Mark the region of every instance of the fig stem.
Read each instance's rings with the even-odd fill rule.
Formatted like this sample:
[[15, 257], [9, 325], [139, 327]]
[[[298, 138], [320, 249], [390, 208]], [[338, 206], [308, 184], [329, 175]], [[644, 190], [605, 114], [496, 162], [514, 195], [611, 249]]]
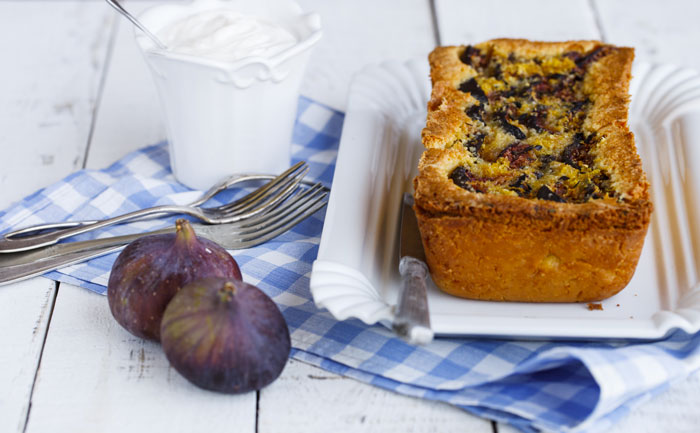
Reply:
[[193, 229], [188, 220], [184, 219], [177, 219], [176, 222], [176, 242], [184, 242], [188, 244], [196, 239], [196, 235]]
[[221, 299], [226, 302], [230, 302], [232, 300], [236, 293], [236, 288], [232, 281], [228, 281], [223, 284], [225, 285], [220, 289], [220, 291]]
[[236, 288], [232, 281], [227, 281], [224, 285], [223, 290], [224, 290], [231, 293], [235, 295], [236, 291]]

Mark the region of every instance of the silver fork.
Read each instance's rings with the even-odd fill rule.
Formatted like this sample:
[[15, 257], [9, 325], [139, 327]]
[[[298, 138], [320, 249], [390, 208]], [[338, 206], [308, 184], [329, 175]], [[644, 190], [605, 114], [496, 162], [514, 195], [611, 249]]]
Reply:
[[[9, 253], [29, 250], [55, 244], [63, 239], [112, 225], [150, 216], [175, 213], [189, 215], [211, 224], [220, 224], [240, 221], [267, 212], [288, 197], [298, 186], [309, 169], [306, 163], [302, 161], [276, 177], [265, 175], [248, 175], [232, 178], [224, 185], [218, 185], [195, 202], [188, 205], [163, 205], [136, 211], [100, 221], [57, 223], [30, 227], [6, 234], [0, 240], [0, 253]], [[231, 203], [211, 208], [201, 207], [203, 203], [212, 198], [215, 193], [242, 181], [266, 179], [272, 180], [244, 197]], [[28, 234], [28, 233], [48, 229], [56, 230], [48, 233]]]
[[[297, 193], [268, 213], [240, 222], [216, 225], [193, 224], [196, 234], [214, 241], [227, 249], [243, 249], [252, 247], [268, 241], [287, 231], [300, 222], [327, 205], [327, 190], [318, 183], [302, 192]], [[29, 251], [0, 255], [0, 285], [8, 284], [42, 274], [55, 269], [80, 262], [118, 250], [131, 241], [147, 235], [175, 232], [173, 227], [151, 232], [84, 241], [63, 243]]]

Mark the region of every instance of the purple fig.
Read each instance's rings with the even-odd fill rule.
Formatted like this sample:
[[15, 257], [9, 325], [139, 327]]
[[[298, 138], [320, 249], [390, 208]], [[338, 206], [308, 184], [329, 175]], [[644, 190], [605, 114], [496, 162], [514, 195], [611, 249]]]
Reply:
[[176, 221], [176, 233], [145, 236], [130, 243], [120, 254], [113, 265], [108, 283], [108, 302], [113, 316], [123, 327], [136, 336], [154, 340], [159, 340], [162, 315], [167, 305], [180, 288], [194, 280], [209, 277], [241, 278], [240, 269], [231, 255], [219, 245], [206, 239], [196, 237], [193, 229], [187, 220], [181, 219]]
[[178, 292], [166, 309], [161, 325], [161, 342], [165, 353], [172, 366], [189, 381], [202, 388], [225, 393], [237, 394], [260, 389], [275, 380], [281, 374], [290, 352], [290, 336], [285, 320], [274, 302], [264, 293], [256, 287], [239, 280], [218, 278], [208, 278], [191, 283]]

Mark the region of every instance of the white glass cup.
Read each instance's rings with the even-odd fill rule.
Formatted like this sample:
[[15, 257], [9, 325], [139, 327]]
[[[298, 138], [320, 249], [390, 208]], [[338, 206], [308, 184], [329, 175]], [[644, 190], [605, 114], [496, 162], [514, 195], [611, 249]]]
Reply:
[[150, 31], [157, 34], [164, 27], [189, 15], [208, 10], [224, 8], [279, 24], [298, 38], [295, 45], [272, 57], [247, 57], [234, 62], [217, 61], [159, 50], [149, 38], [137, 31], [136, 39], [156, 82], [167, 129], [171, 166], [176, 179], [190, 188], [204, 190], [233, 173], [258, 173], [279, 174], [290, 166], [290, 142], [295, 120], [299, 89], [311, 48], [321, 37], [320, 17], [315, 13], [303, 14], [299, 5], [291, 0], [196, 0], [190, 3], [158, 6], [145, 11], [139, 18]]

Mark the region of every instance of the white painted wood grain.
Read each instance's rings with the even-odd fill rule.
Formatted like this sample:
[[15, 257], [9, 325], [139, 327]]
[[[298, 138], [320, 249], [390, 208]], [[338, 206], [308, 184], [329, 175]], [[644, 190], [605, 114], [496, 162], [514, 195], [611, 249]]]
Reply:
[[[4, 60], [0, 72], [0, 144], [2, 151], [0, 169], [0, 209], [13, 202], [67, 175], [82, 165], [101, 75], [103, 71], [111, 22], [102, 5], [72, 1], [54, 2], [50, 1], [22, 2], [0, 2], [0, 52]], [[0, 398], [0, 432], [23, 432], [29, 407], [30, 397], [55, 294], [55, 283], [42, 277], [17, 284], [0, 288]]]
[[99, 3], [87, 3], [79, 1], [0, 2], [0, 50], [3, 60], [0, 70], [0, 145], [2, 152], [0, 171], [0, 209], [40, 188], [56, 181], [82, 166], [109, 38], [112, 15]]
[[176, 431], [187, 432], [255, 432], [256, 393], [233, 396], [201, 390], [188, 382], [170, 367], [159, 345], [133, 336], [119, 326], [110, 314], [106, 297], [63, 283], [60, 287], [35, 386], [27, 432], [32, 433], [46, 432], [87, 433]]
[[[324, 40], [310, 62], [303, 93], [324, 103], [341, 108], [345, 105], [349, 82], [353, 73], [365, 64], [388, 58], [404, 58], [426, 54], [433, 45], [429, 11], [426, 1], [409, 2], [395, 34], [379, 43], [375, 40], [384, 30], [371, 28], [382, 19], [388, 19], [399, 2], [380, 6], [381, 14], [367, 20], [359, 7], [347, 1], [331, 5], [321, 2], [304, 2], [305, 10], [317, 10], [323, 14], [325, 31]], [[131, 30], [120, 24], [108, 75], [102, 102], [99, 108], [95, 131], [87, 166], [96, 167], [104, 166], [131, 150], [156, 141], [164, 137], [155, 91], [137, 48], [133, 42]], [[332, 418], [319, 418], [314, 428], [324, 431], [336, 426], [335, 418], [353, 420], [359, 412], [367, 412], [376, 427], [393, 422], [394, 417], [412, 420], [416, 407], [424, 407], [423, 413], [431, 412], [430, 419], [439, 419], [455, 426], [470, 422], [491, 431], [490, 424], [449, 406], [432, 403], [421, 406], [425, 403], [336, 376], [329, 388], [328, 382], [311, 381], [304, 387], [294, 390], [294, 395], [301, 398], [290, 398], [289, 388], [270, 388], [266, 389], [260, 402], [259, 422], [261, 431], [288, 431], [290, 420], [280, 417], [277, 408], [281, 401], [287, 401], [287, 408], [297, 408], [304, 414], [306, 407], [294, 403], [322, 400], [331, 401], [338, 389], [351, 388], [370, 398], [359, 399], [353, 406], [334, 405]], [[372, 401], [380, 400], [396, 409], [387, 417], [381, 417]], [[290, 362], [285, 371], [286, 377], [295, 373], [303, 364]], [[408, 431], [433, 431], [436, 424], [427, 423]], [[296, 428], [303, 432], [308, 422], [308, 416], [297, 420]], [[133, 3], [129, 6], [136, 11], [150, 4]], [[361, 25], [367, 32], [350, 31], [351, 27]], [[56, 314], [61, 316], [61, 310], [57, 308]], [[114, 401], [117, 406], [125, 403]], [[345, 427], [356, 425], [350, 422]], [[411, 402], [409, 410], [406, 401]], [[401, 414], [401, 408], [408, 411]]]
[[[127, 20], [118, 17], [115, 41], [106, 77], [101, 101], [96, 115], [94, 131], [86, 164], [88, 168], [98, 169], [108, 166], [130, 152], [166, 139], [166, 133], [154, 82], [134, 38], [134, 28]], [[137, 14], [162, 2], [150, 1], [129, 1], [126, 6], [130, 12]]]
[[423, 400], [379, 390], [360, 382], [344, 378], [298, 361], [290, 361], [278, 380], [260, 392], [258, 433], [324, 433], [331, 431], [336, 433], [357, 432], [376, 432], [393, 433], [426, 432], [444, 433], [457, 432], [492, 433], [491, 422], [473, 416], [462, 410], [444, 403]]
[[[604, 38], [609, 43], [631, 46], [636, 49], [636, 58], [643, 61], [678, 64], [700, 69], [700, 59], [695, 54], [700, 43], [700, 29], [697, 24], [697, 20], [700, 15], [700, 3], [692, 1], [669, 1], [661, 3], [657, 1], [645, 0], [595, 0], [594, 5]], [[700, 378], [697, 374], [687, 380], [674, 385], [663, 394], [636, 409], [611, 431], [616, 433], [635, 432], [639, 433], [666, 431], [690, 433], [700, 431]]]
[[600, 16], [600, 22], [607, 42], [635, 47], [637, 59], [660, 63], [669, 63], [691, 67], [700, 71], [700, 57], [697, 52], [700, 47], [700, 2], [691, 0], [687, 1], [629, 0], [595, 0], [595, 6]]
[[299, 0], [305, 11], [317, 11], [321, 16], [323, 28], [323, 38], [312, 54], [302, 86], [301, 92], [310, 98], [341, 110], [345, 110], [348, 87], [353, 75], [367, 64], [380, 62], [392, 59], [404, 60], [415, 57], [426, 57], [435, 44], [428, 0], [357, 0], [353, 1]]
[[[158, 346], [137, 340], [117, 326], [109, 316], [106, 299], [74, 287], [62, 285], [35, 390], [28, 431], [147, 431], [171, 429], [178, 431], [224, 430], [251, 432], [255, 430], [255, 396], [223, 397], [195, 389], [170, 369]], [[449, 406], [411, 399], [315, 369], [299, 362], [290, 362], [279, 381], [261, 392], [259, 427], [260, 432], [315, 431], [360, 431], [487, 431], [484, 422]], [[424, 55], [434, 46], [432, 40], [416, 42], [406, 38], [406, 31], [422, 34], [431, 30], [427, 2], [390, 2], [330, 3], [319, 0], [301, 1], [306, 9], [322, 12], [327, 35], [312, 60], [302, 92], [333, 107], [344, 108], [348, 83], [353, 72], [367, 62]], [[89, 167], [104, 167], [130, 150], [164, 138], [154, 89], [131, 38], [131, 30], [121, 21], [88, 160]], [[470, 2], [468, 11], [454, 0], [437, 2], [444, 28], [443, 42], [455, 43], [505, 35], [521, 35], [542, 39], [598, 37], [584, 2], [561, 2], [573, 6], [564, 11], [553, 2], [495, 3], [501, 8], [506, 4], [504, 21], [497, 22], [475, 12], [486, 8], [483, 2]], [[527, 10], [540, 13], [552, 4], [567, 21], [568, 25], [527, 19]], [[692, 383], [686, 393], [667, 392], [682, 415], [695, 412], [678, 404], [678, 400], [693, 400], [688, 394], [699, 394]], [[41, 15], [41, 11], [30, 9], [33, 2], [17, 2], [13, 15], [2, 14], [4, 2], [0, 2], [0, 22], [22, 19], [19, 4], [28, 4], [24, 10]], [[52, 182], [51, 173], [33, 169], [39, 187]], [[19, 158], [38, 158], [39, 150], [23, 149]], [[146, 7], [149, 3], [129, 1], [130, 8]], [[71, 140], [64, 137], [55, 142], [69, 147]], [[457, 5], [453, 16], [448, 16], [448, 4]], [[659, 413], [667, 412], [663, 405], [652, 403]], [[666, 431], [661, 424], [667, 417], [655, 424], [657, 431]], [[0, 144], [5, 144], [5, 131], [0, 128]], [[38, 2], [62, 5], [78, 2]], [[636, 425], [619, 431], [633, 432]], [[19, 134], [12, 125], [11, 134]], [[0, 40], [0, 54], [5, 49]], [[36, 96], [43, 103], [41, 91]], [[693, 417], [688, 425], [698, 422]]]
[[593, 13], [586, 0], [546, 0], [530, 1], [508, 0], [478, 1], [448, 0], [435, 0], [437, 17], [442, 45], [477, 43], [488, 39], [502, 37], [525, 38], [540, 40], [597, 39], [598, 34]]
[[31, 392], [55, 296], [55, 282], [42, 278], [37, 278], [8, 286], [0, 287], [0, 359], [0, 432], [23, 432], [29, 406]]
[[[255, 431], [256, 395], [252, 393], [241, 396], [226, 396], [201, 390], [190, 384], [171, 369], [159, 345], [133, 337], [117, 325], [110, 315], [106, 298], [66, 284], [60, 289], [32, 400], [32, 406], [27, 432], [105, 432], [169, 430], [178, 431], [230, 431], [251, 432]], [[165, 137], [155, 92], [150, 76], [133, 41], [132, 27], [120, 19], [102, 95], [86, 165], [91, 168], [99, 168], [110, 164], [132, 150], [159, 141]], [[158, 2], [128, 2], [128, 8], [136, 13]], [[114, 12], [104, 4], [98, 2], [111, 16]]]
[[[372, 431], [393, 432], [444, 432], [457, 431], [492, 432], [491, 424], [448, 405], [409, 398], [332, 374], [299, 362], [290, 362], [279, 380], [260, 393], [258, 424], [260, 433], [284, 432], [292, 433]], [[318, 101], [342, 110], [346, 105], [348, 90], [353, 74], [366, 65], [390, 59], [402, 60], [415, 57], [426, 57], [435, 44], [429, 5], [428, 1], [371, 1], [343, 1], [301, 0], [302, 7], [308, 11], [318, 11], [321, 15], [324, 28], [324, 36], [312, 55], [302, 87], [302, 93]]]
[[[367, 64], [390, 59], [404, 59], [426, 55], [435, 46], [428, 2], [423, 0], [399, 0], [376, 2], [372, 0], [327, 2], [322, 0], [304, 0], [299, 2], [306, 11], [316, 11], [321, 14], [324, 32], [323, 38], [312, 54], [300, 92], [317, 101], [342, 110], [346, 103], [348, 87], [353, 75]], [[101, 103], [97, 112], [96, 123], [87, 163], [89, 168], [100, 168], [108, 165], [131, 151], [165, 139], [166, 133], [154, 85], [149, 72], [133, 39], [133, 28], [120, 19]], [[128, 2], [129, 10], [138, 13], [158, 3], [151, 1]], [[386, 32], [387, 21], [391, 22], [392, 32]], [[372, 9], [371, 15], [365, 12]]]
[[[633, 46], [637, 47], [637, 57], [642, 60], [674, 63], [700, 68], [700, 59], [687, 53], [696, 51], [700, 38], [700, 30], [695, 22], [700, 15], [698, 2], [666, 2], [662, 5], [656, 0], [601, 0], [594, 2], [599, 15], [597, 23], [601, 25], [602, 33], [597, 30], [595, 10], [588, 9], [588, 1], [560, 2], [551, 0], [532, 2], [501, 1], [491, 2], [462, 2], [458, 0], [435, 0], [442, 42], [446, 44], [456, 44], [483, 40], [494, 37], [520, 37], [549, 40], [605, 37], [608, 42]], [[613, 429], [614, 433], [671, 431], [695, 432], [700, 431], [698, 420], [700, 412], [700, 381], [696, 378], [674, 386], [666, 393], [651, 402], [640, 407]], [[499, 425], [499, 433], [516, 432], [511, 427]]]

